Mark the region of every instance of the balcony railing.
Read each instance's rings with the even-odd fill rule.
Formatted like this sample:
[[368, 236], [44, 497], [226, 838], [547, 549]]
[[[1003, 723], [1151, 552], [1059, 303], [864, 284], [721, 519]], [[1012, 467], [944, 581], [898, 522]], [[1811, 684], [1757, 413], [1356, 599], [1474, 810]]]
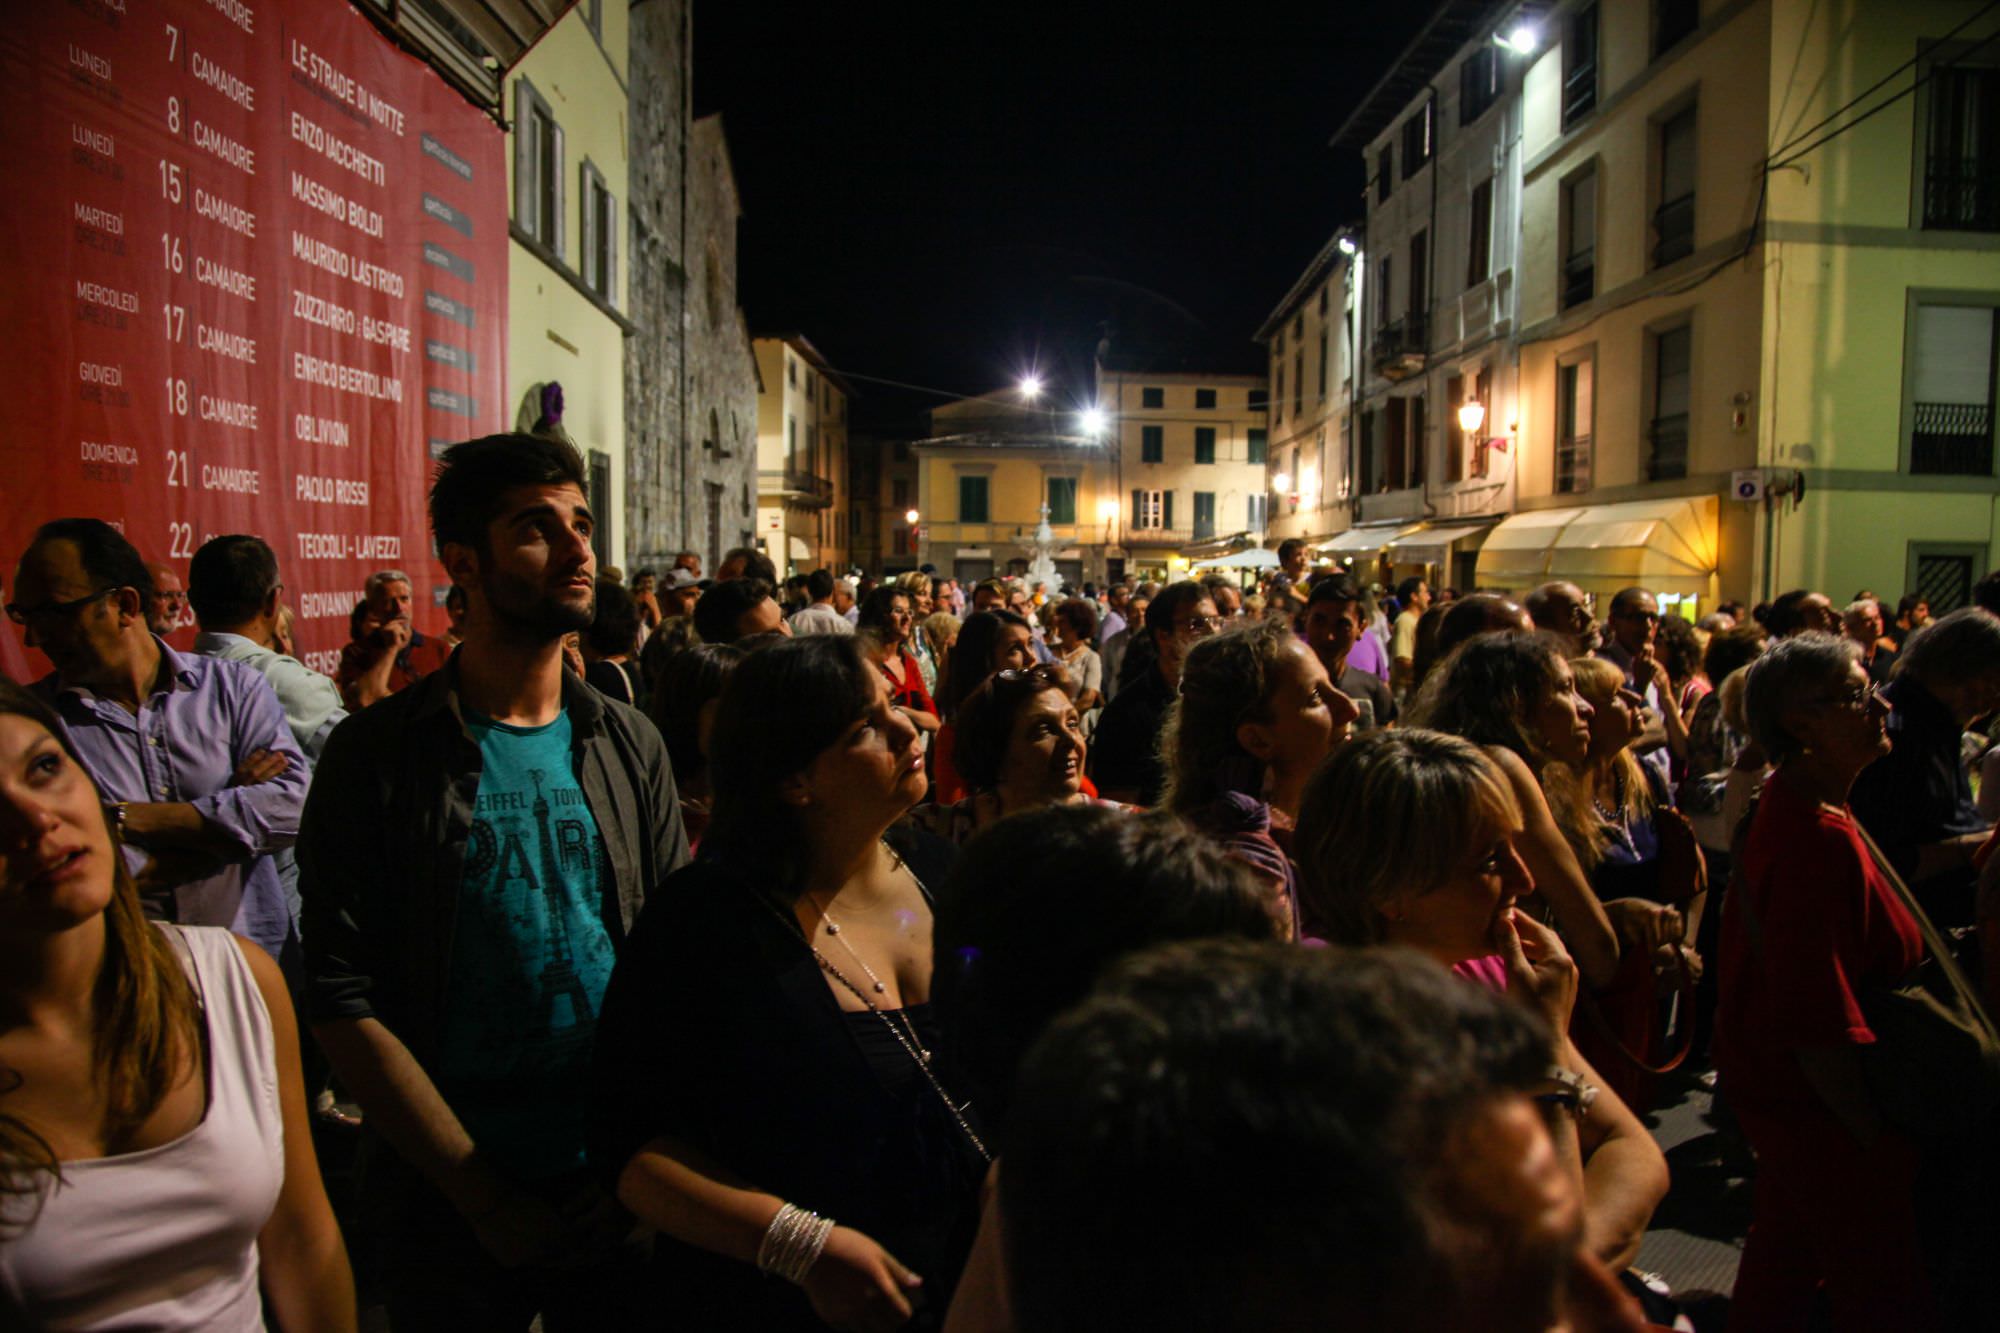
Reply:
[[1648, 479], [1655, 481], [1685, 478], [1688, 471], [1689, 417], [1686, 413], [1655, 418], [1650, 424], [1649, 437], [1651, 449], [1648, 465]]
[[1590, 300], [1594, 295], [1594, 247], [1570, 255], [1564, 262], [1562, 275], [1561, 308], [1566, 309]]
[[833, 484], [831, 480], [800, 471], [771, 469], [758, 471], [760, 496], [775, 496], [783, 500], [818, 507], [829, 507], [833, 501]]
[[1378, 330], [1372, 342], [1372, 363], [1379, 374], [1391, 379], [1405, 378], [1422, 370], [1426, 362], [1428, 350], [1428, 312], [1413, 310], [1401, 320], [1389, 324]]
[[1562, 106], [1562, 125], [1567, 129], [1595, 109], [1597, 94], [1597, 62], [1593, 59], [1579, 63], [1568, 72], [1564, 80]]
[[1581, 493], [1591, 488], [1592, 436], [1585, 434], [1558, 441], [1555, 459], [1555, 490], [1559, 493]]
[[1928, 229], [1990, 231], [2000, 230], [2000, 160], [1929, 156], [1926, 160], [1923, 226]]
[[1992, 404], [1918, 402], [1914, 404], [1914, 420], [1911, 441], [1910, 471], [1918, 474], [1992, 476], [1994, 469], [1994, 425]]
[[1652, 257], [1654, 267], [1659, 267], [1676, 261], [1692, 253], [1694, 248], [1695, 195], [1689, 194], [1662, 204], [1655, 212], [1653, 219], [1655, 242]]

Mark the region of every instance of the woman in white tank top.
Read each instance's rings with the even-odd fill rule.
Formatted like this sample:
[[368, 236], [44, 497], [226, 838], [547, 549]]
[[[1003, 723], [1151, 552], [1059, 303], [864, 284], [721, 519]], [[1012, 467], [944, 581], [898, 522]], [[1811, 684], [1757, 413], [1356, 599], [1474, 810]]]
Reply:
[[351, 1272], [313, 1156], [300, 1070], [296, 1023], [277, 967], [261, 950], [217, 929], [152, 925], [144, 919], [95, 787], [39, 699], [0, 677], [0, 1325], [69, 1330], [261, 1330], [268, 1307], [280, 1328], [352, 1332], [356, 1322]]

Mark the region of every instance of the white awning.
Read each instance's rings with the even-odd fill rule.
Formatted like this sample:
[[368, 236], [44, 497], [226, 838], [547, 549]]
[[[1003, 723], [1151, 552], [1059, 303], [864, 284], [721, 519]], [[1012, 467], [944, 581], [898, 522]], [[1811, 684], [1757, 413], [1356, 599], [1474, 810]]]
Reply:
[[1478, 585], [1524, 591], [1546, 581], [1564, 579], [1602, 595], [1636, 584], [1657, 591], [1711, 596], [1719, 561], [1718, 499], [1707, 495], [1522, 513], [1507, 518], [1493, 531], [1481, 548], [1477, 571]]
[[1416, 531], [1422, 525], [1400, 524], [1376, 524], [1352, 527], [1322, 543], [1315, 549], [1321, 553], [1341, 554], [1346, 553], [1374, 552], [1392, 544], [1406, 534]]
[[1389, 545], [1398, 563], [1447, 564], [1451, 548], [1455, 543], [1475, 539], [1492, 530], [1490, 524], [1473, 524], [1426, 526], [1399, 534]]
[[1277, 568], [1280, 562], [1275, 552], [1261, 548], [1250, 548], [1229, 554], [1197, 561], [1190, 568], [1194, 570], [1211, 569], [1254, 569]]

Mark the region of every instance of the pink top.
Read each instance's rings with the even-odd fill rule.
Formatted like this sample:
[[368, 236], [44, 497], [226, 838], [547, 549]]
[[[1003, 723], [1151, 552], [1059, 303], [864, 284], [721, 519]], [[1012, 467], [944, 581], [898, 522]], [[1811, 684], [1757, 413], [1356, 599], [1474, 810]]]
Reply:
[[1508, 979], [1505, 960], [1502, 955], [1494, 954], [1465, 960], [1453, 966], [1451, 970], [1455, 975], [1480, 985], [1497, 994], [1506, 994], [1508, 990]]
[[275, 1206], [283, 1181], [283, 1130], [271, 1020], [253, 976], [232, 934], [220, 928], [160, 926], [177, 943], [194, 983], [207, 1043], [207, 1106], [201, 1123], [179, 1138], [152, 1148], [112, 1157], [63, 1162], [61, 1184], [46, 1184], [39, 1211], [24, 1233], [0, 1245], [0, 1306], [26, 1312], [32, 1327], [69, 1330], [204, 1330], [216, 1333], [262, 1331], [257, 1238]]

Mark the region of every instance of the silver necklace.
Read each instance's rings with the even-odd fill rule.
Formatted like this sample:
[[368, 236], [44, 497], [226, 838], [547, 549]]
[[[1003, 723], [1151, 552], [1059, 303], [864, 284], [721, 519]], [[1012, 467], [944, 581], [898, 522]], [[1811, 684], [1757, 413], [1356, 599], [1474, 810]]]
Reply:
[[[880, 1020], [910, 1058], [985, 1164], [991, 1166], [994, 1157], [964, 1116], [971, 1103], [956, 1104], [938, 1080], [931, 1067], [932, 1053], [923, 1048], [905, 1007], [900, 1012], [902, 1027], [877, 1005], [871, 995], [860, 988], [824, 955], [808, 936], [805, 942], [820, 967], [859, 999], [870, 1013]], [[891, 855], [895, 869], [908, 873], [927, 903], [933, 901], [929, 890], [895, 850], [885, 843], [884, 848]], [[877, 993], [884, 993], [886, 989], [867, 963], [842, 939], [841, 944], [868, 975]], [[824, 909], [808, 894], [831, 936], [839, 940], [838, 924], [829, 920]], [[772, 911], [796, 926], [796, 921], [760, 895]]]
[[[866, 975], [876, 996], [886, 995], [887, 987], [866, 961], [841, 934], [841, 928], [822, 904], [808, 892], [807, 896], [819, 913], [826, 934], [834, 938]], [[815, 957], [826, 971], [857, 996], [872, 1011], [885, 1018], [889, 1016], [881, 1010], [870, 996], [864, 993], [815, 946], [813, 950]], [[907, 1044], [914, 1049], [921, 1063], [928, 1066], [933, 1054], [923, 1047], [908, 1013], [908, 1005], [894, 1011], [909, 1035]]]

